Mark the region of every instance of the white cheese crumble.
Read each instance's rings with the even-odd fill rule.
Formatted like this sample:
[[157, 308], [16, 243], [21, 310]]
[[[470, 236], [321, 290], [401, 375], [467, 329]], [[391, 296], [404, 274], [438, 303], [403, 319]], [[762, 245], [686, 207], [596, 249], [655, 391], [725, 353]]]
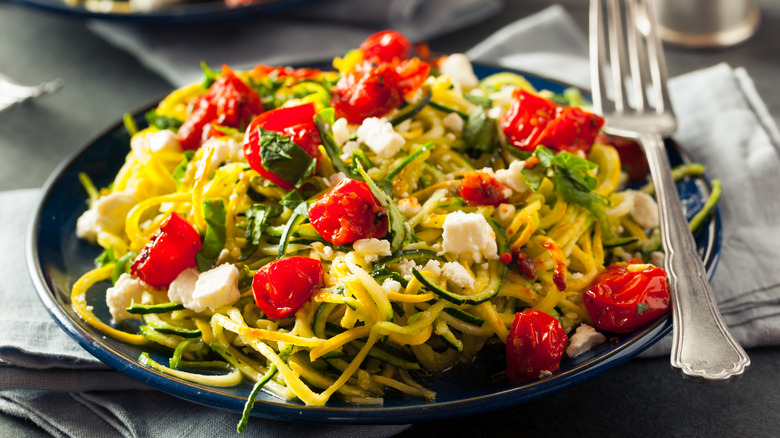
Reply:
[[475, 280], [461, 264], [456, 262], [448, 262], [443, 265], [441, 270], [444, 277], [457, 286], [468, 289], [472, 289], [474, 285]]
[[393, 279], [389, 278], [388, 278], [386, 279], [385, 279], [381, 286], [385, 293], [396, 292], [400, 292], [402, 288], [402, 287], [401, 283]]
[[369, 238], [367, 239], [362, 239], [358, 240], [353, 243], [353, 248], [355, 252], [362, 256], [367, 263], [370, 263], [377, 260], [381, 256], [388, 256], [392, 255], [389, 240], [382, 240], [374, 238]]
[[479, 264], [483, 259], [498, 259], [495, 233], [483, 216], [476, 213], [466, 213], [457, 211], [447, 215], [443, 224], [443, 242], [442, 246], [443, 252], [469, 258]]
[[223, 264], [200, 274], [197, 269], [191, 268], [183, 271], [171, 284], [168, 289], [168, 297], [172, 301], [181, 303], [184, 307], [198, 312], [203, 312], [208, 308], [213, 309], [234, 304], [241, 297], [238, 288], [239, 271], [233, 264]]
[[127, 191], [114, 192], [104, 196], [95, 201], [90, 209], [84, 212], [77, 221], [76, 228], [76, 233], [79, 238], [85, 239], [93, 242], [97, 240], [98, 233], [107, 232], [116, 235], [123, 233], [125, 224], [124, 219], [127, 215], [129, 211], [136, 203], [136, 195], [134, 191], [127, 190]]
[[624, 193], [631, 195], [633, 199], [633, 206], [630, 213], [631, 216], [637, 224], [646, 229], [655, 228], [659, 226], [659, 214], [657, 205], [653, 197], [643, 192], [635, 190], [628, 190]]
[[441, 120], [444, 126], [454, 132], [458, 132], [459, 133], [463, 131], [464, 123], [463, 118], [456, 113], [450, 113]]
[[397, 204], [399, 210], [405, 217], [410, 218], [419, 213], [421, 209], [421, 205], [416, 197], [411, 197], [409, 198], [404, 198], [399, 200]]
[[349, 140], [342, 147], [342, 153], [340, 157], [342, 160], [346, 160], [352, 157], [352, 152], [360, 149], [358, 142]]
[[440, 73], [448, 76], [453, 84], [464, 90], [468, 90], [477, 86], [479, 81], [473, 70], [473, 66], [468, 58], [465, 54], [455, 53], [444, 58], [439, 65]]
[[347, 177], [343, 172], [339, 172], [332, 174], [328, 179], [328, 181], [331, 186], [335, 186]]
[[211, 138], [204, 143], [203, 148], [213, 148], [213, 151], [209, 165], [209, 168], [211, 172], [215, 171], [222, 163], [236, 161], [240, 160], [243, 149], [241, 144], [231, 138]]
[[514, 191], [521, 194], [529, 191], [529, 188], [526, 183], [523, 176], [522, 171], [524, 168], [524, 161], [516, 161], [510, 163], [509, 167], [506, 169], [500, 169], [495, 172], [496, 179], [503, 185], [510, 188]]
[[375, 117], [371, 117], [364, 120], [360, 127], [357, 130], [358, 141], [365, 144], [381, 158], [386, 159], [390, 158], [396, 154], [405, 144], [405, 139], [393, 129], [392, 124]]
[[404, 260], [396, 265], [398, 271], [407, 281], [412, 279], [413, 275], [412, 270], [417, 266], [415, 262], [411, 260]]
[[441, 263], [436, 260], [428, 260], [428, 261], [425, 266], [421, 269], [423, 271], [427, 271], [433, 274], [437, 277], [441, 275]]
[[499, 223], [505, 224], [514, 218], [514, 213], [515, 215], [516, 210], [515, 206], [511, 204], [506, 204], [502, 203], [496, 208], [495, 212], [495, 216]]
[[602, 334], [598, 332], [592, 327], [586, 324], [581, 324], [570, 338], [570, 343], [566, 350], [567, 355], [571, 358], [573, 358], [581, 354], [596, 345], [606, 342], [606, 337]]
[[115, 285], [107, 289], [106, 294], [106, 302], [115, 323], [119, 323], [129, 319], [140, 319], [140, 316], [131, 314], [125, 310], [133, 303], [141, 303], [145, 285], [141, 280], [131, 277], [128, 273], [123, 273], [118, 279]]
[[192, 309], [198, 306], [196, 305], [192, 296], [200, 273], [196, 268], [189, 268], [181, 272], [169, 285], [167, 294], [170, 301], [180, 303], [186, 308]]
[[347, 120], [343, 118], [338, 118], [334, 123], [332, 127], [334, 138], [334, 140], [338, 146], [344, 145], [349, 139], [351, 135], [348, 124]]
[[131, 147], [133, 154], [140, 158], [144, 157], [145, 155], [152, 154], [162, 151], [181, 152], [181, 146], [175, 133], [170, 130], [165, 129], [153, 132], [145, 131], [145, 134], [133, 136], [131, 142]]

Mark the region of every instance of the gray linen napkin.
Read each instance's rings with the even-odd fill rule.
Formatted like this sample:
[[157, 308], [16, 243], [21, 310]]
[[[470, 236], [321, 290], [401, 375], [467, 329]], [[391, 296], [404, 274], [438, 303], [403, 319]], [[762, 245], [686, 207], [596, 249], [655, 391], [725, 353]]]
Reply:
[[244, 22], [239, 27], [233, 22], [211, 25], [205, 33], [202, 28], [168, 27], [138, 27], [105, 21], [92, 21], [88, 23], [90, 29], [113, 44], [133, 54], [147, 67], [157, 72], [175, 86], [181, 86], [200, 79], [202, 73], [199, 65], [202, 60], [215, 69], [224, 63], [236, 69], [250, 68], [258, 63], [277, 65], [332, 59], [357, 46], [371, 33], [390, 28], [402, 32], [412, 41], [421, 41], [470, 25], [498, 13], [504, 0], [332, 0], [299, 8], [288, 14]]
[[[22, 232], [39, 194], [34, 190], [0, 193], [0, 240], [5, 244], [0, 259], [0, 356], [0, 411], [33, 420], [55, 436], [138, 436], [194, 433], [213, 435], [231, 434], [239, 415], [205, 408], [160, 393], [138, 390], [143, 386], [109, 369], [85, 352], [53, 323], [39, 303], [24, 265]], [[780, 136], [763, 103], [757, 95], [746, 72], [720, 65], [673, 79], [670, 87], [681, 126], [675, 138], [708, 168], [711, 176], [723, 179], [724, 194], [721, 203], [724, 237], [720, 263], [712, 284], [727, 322], [744, 346], [780, 345], [780, 275], [770, 265], [780, 258], [780, 248], [773, 244], [780, 236], [780, 203], [769, 195], [779, 184]], [[553, 7], [501, 30], [468, 53], [484, 61], [492, 61], [588, 86], [583, 34], [561, 8]], [[392, 435], [404, 427], [323, 427], [251, 419], [248, 436], [276, 436], [294, 434], [331, 436]], [[670, 347], [662, 341], [651, 349], [650, 354], [667, 354]], [[44, 336], [29, 336], [34, 330]]]

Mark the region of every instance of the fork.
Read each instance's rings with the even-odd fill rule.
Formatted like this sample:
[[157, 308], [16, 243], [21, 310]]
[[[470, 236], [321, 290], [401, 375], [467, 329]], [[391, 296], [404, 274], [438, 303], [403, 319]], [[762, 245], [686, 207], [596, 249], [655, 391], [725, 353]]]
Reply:
[[[722, 385], [738, 379], [750, 364], [750, 359], [730, 333], [720, 314], [681, 205], [662, 137], [672, 135], [677, 126], [666, 85], [666, 67], [661, 45], [657, 36], [655, 19], [647, 0], [591, 0], [589, 13], [591, 76], [594, 109], [605, 117], [605, 133], [637, 141], [645, 151], [658, 203], [663, 250], [665, 254], [664, 267], [667, 273], [672, 299], [673, 338], [671, 364], [685, 379], [711, 385]], [[607, 84], [611, 85], [613, 100], [608, 99]]]
[[59, 78], [33, 86], [29, 86], [19, 85], [6, 76], [0, 73], [0, 111], [1, 111], [15, 104], [20, 103], [26, 100], [37, 97], [43, 94], [53, 92], [62, 86], [63, 80]]

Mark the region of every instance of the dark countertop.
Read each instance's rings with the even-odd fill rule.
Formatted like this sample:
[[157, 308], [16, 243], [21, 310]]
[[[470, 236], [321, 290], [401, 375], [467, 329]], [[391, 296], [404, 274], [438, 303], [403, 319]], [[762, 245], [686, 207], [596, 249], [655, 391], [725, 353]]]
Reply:
[[[740, 381], [719, 389], [685, 382], [672, 371], [667, 358], [636, 359], [563, 392], [513, 408], [482, 415], [416, 425], [399, 436], [406, 437], [430, 435], [453, 436], [599, 436], [780, 436], [780, 392], [776, 390], [780, 377], [780, 348], [749, 349], [753, 364]], [[132, 57], [91, 33], [80, 19], [0, 0], [0, 70], [31, 85], [61, 76], [66, 85], [56, 93], [0, 112], [0, 190], [40, 187], [57, 164], [79, 146], [121, 118], [124, 113], [148, 104], [170, 90], [171, 86]], [[780, 121], [780, 88], [776, 85], [780, 64], [780, 3], [766, 0], [760, 1], [763, 23], [757, 35], [745, 44], [727, 49], [698, 51], [667, 49], [667, 59], [671, 76], [724, 62], [747, 68], [776, 122]], [[509, 0], [505, 12], [475, 26], [430, 41], [432, 50], [446, 52], [465, 51], [504, 25], [553, 4], [544, 0]], [[18, 419], [0, 414], [0, 437], [47, 437], [45, 431]], [[561, 2], [584, 29], [587, 22], [587, 1], [569, 0]]]

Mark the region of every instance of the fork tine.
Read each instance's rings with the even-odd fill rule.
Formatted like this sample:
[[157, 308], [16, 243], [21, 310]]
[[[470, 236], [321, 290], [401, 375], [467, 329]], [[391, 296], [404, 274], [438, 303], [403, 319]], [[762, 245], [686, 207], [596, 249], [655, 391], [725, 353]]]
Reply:
[[607, 96], [605, 79], [602, 73], [606, 71], [606, 43], [604, 35], [604, 24], [602, 0], [591, 0], [590, 4], [589, 21], [589, 45], [590, 69], [592, 89], [592, 98], [594, 107], [596, 111], [602, 114], [610, 113], [615, 110], [613, 102]]
[[628, 74], [628, 69], [626, 61], [621, 9], [620, 0], [607, 0], [608, 35], [610, 46], [610, 57], [613, 80], [613, 89], [615, 105], [618, 111], [624, 112], [629, 110], [629, 105], [625, 85], [625, 79]]
[[646, 27], [645, 34], [647, 41], [647, 47], [649, 63], [649, 69], [652, 82], [655, 101], [655, 107], [656, 113], [660, 114], [666, 112], [673, 114], [673, 110], [670, 99], [667, 87], [667, 70], [664, 55], [659, 36], [656, 31], [657, 25], [654, 13], [650, 9], [649, 2], [644, 0], [639, 0], [639, 14], [650, 24]]
[[637, 17], [638, 0], [628, 0], [626, 3], [626, 32], [628, 53], [633, 87], [634, 105], [637, 112], [643, 112], [648, 104], [647, 91], [647, 86], [648, 80], [647, 76], [648, 66], [648, 60], [644, 49], [643, 38], [637, 28]]

